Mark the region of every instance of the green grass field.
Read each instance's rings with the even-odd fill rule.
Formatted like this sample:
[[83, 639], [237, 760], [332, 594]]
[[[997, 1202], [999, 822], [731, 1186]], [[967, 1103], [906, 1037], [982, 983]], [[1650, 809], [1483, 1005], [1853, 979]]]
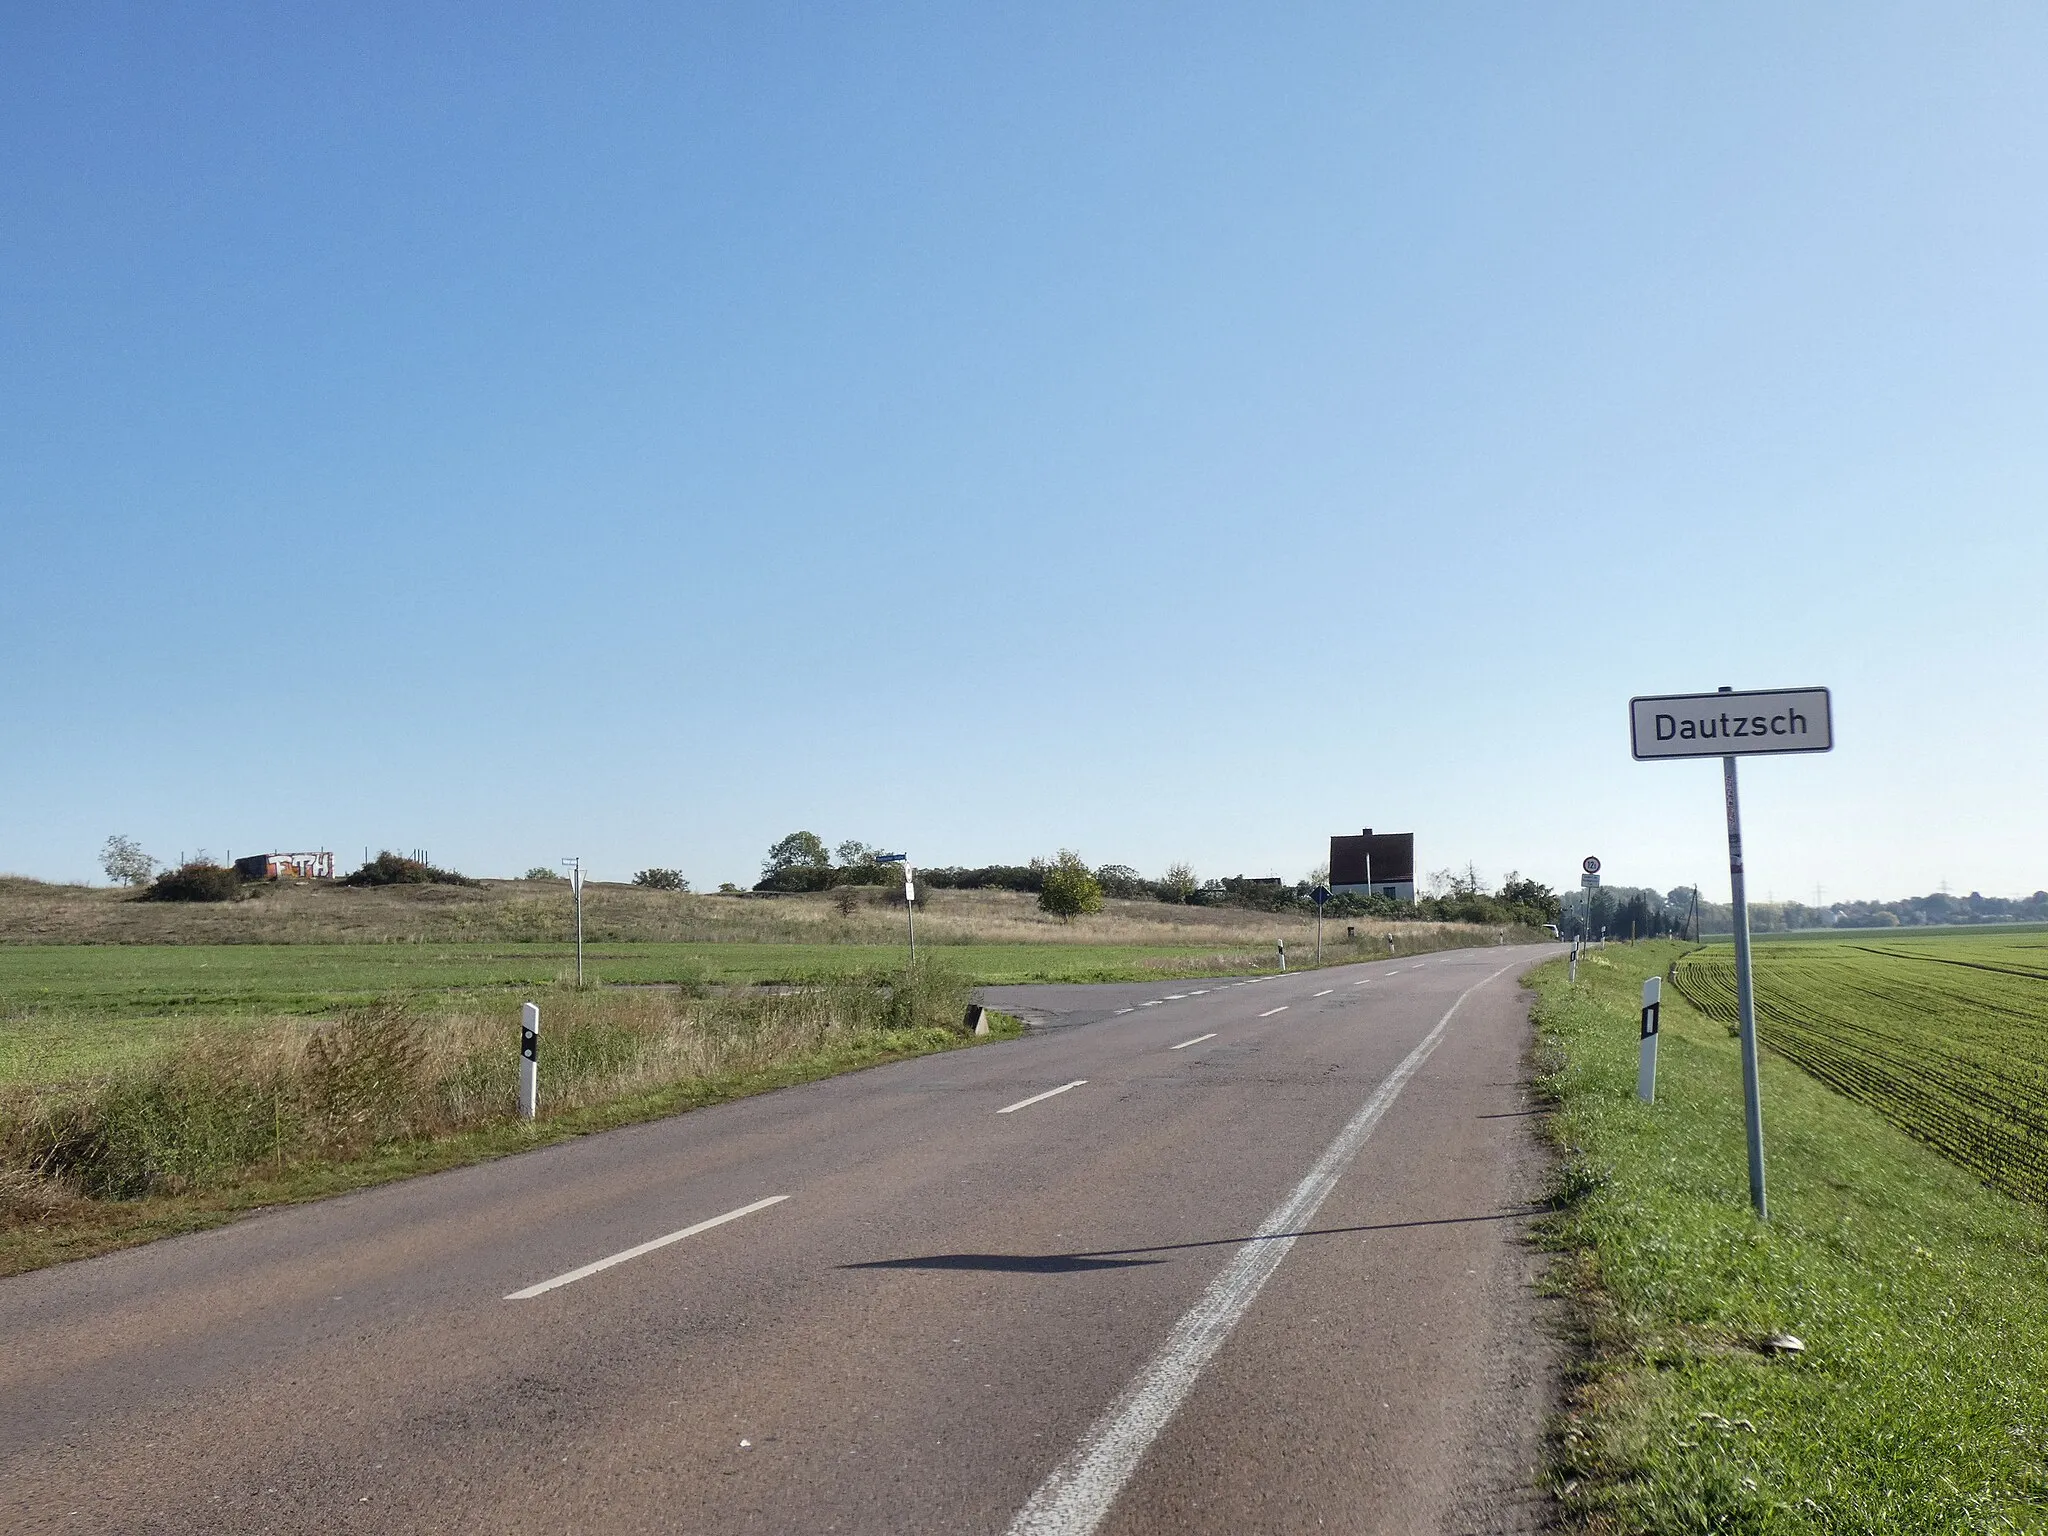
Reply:
[[[2002, 931], [1994, 935], [1865, 938], [1841, 943], [1762, 944], [1753, 951], [1760, 1041], [1844, 1095], [1867, 1105], [2009, 1195], [2048, 1203], [2048, 933]], [[1690, 954], [1677, 963], [1674, 983], [1694, 1007], [1732, 1028], [1736, 1017], [1733, 952], [1719, 949]]]
[[[1703, 1015], [1667, 986], [1656, 1105], [1634, 1099], [1640, 980], [1663, 972], [1684, 950], [1666, 943], [1596, 953], [1573, 987], [1558, 964], [1536, 972], [1542, 1093], [1557, 1106], [1547, 1125], [1562, 1157], [1546, 1237], [1560, 1252], [1555, 1283], [1576, 1300], [1587, 1348], [1558, 1435], [1552, 1476], [1570, 1529], [1610, 1533], [2011, 1533], [2048, 1531], [2048, 1238], [2040, 1206], [2012, 1199], [1767, 1048], [1760, 1065], [1773, 1220], [1759, 1224], [1748, 1211], [1738, 1046], [1720, 1018]], [[1970, 989], [1969, 967], [1918, 960], [1934, 977], [1920, 995], [1925, 1021], [1945, 1020]], [[1763, 1341], [1783, 1331], [1806, 1342], [1803, 1355], [1768, 1354]]]
[[[422, 943], [338, 945], [76, 945], [0, 946], [0, 1083], [52, 1081], [130, 1060], [194, 1033], [273, 1017], [322, 1017], [378, 999], [404, 999], [421, 1008], [514, 1006], [520, 996], [563, 985], [575, 975], [572, 946], [512, 943]], [[839, 976], [894, 973], [905, 964], [905, 949], [888, 945], [739, 943], [632, 943], [586, 946], [586, 977], [608, 988], [650, 984], [723, 987], [806, 983]], [[931, 963], [974, 985], [1035, 981], [1112, 981], [1259, 971], [1274, 967], [1273, 952], [1236, 947], [1034, 943], [919, 946]], [[1445, 939], [1418, 928], [1402, 947], [1439, 948]], [[1334, 941], [1325, 947], [1330, 962], [1359, 958], [1363, 950]]]

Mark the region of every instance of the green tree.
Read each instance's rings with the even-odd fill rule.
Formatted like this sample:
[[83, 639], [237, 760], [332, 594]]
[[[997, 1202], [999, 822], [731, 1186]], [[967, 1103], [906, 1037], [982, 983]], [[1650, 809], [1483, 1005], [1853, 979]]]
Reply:
[[688, 892], [690, 888], [688, 880], [676, 869], [659, 867], [651, 867], [637, 872], [631, 877], [632, 885], [650, 889], [678, 892]]
[[102, 868], [110, 880], [133, 887], [148, 884], [155, 868], [155, 860], [144, 852], [134, 840], [120, 835], [109, 836], [100, 857]]
[[1198, 888], [1199, 882], [1191, 866], [1182, 862], [1169, 866], [1160, 883], [1164, 891], [1174, 900], [1186, 904]]
[[787, 835], [772, 846], [763, 864], [763, 879], [771, 881], [791, 871], [830, 869], [831, 857], [821, 838], [809, 831], [798, 831]]
[[1150, 894], [1149, 889], [1136, 870], [1128, 866], [1111, 864], [1100, 867], [1094, 872], [1096, 881], [1105, 896], [1123, 900], [1142, 900]]
[[1074, 917], [1101, 911], [1103, 903], [1101, 886], [1083, 860], [1070, 850], [1061, 850], [1056, 859], [1045, 869], [1039, 904], [1042, 909], [1069, 923]]

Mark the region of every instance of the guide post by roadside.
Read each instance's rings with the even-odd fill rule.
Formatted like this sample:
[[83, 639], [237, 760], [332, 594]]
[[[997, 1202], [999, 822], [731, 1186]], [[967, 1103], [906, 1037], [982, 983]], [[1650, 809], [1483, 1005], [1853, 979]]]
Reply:
[[1639, 1076], [1637, 1089], [1638, 1097], [1644, 1103], [1654, 1103], [1661, 1006], [1661, 978], [1649, 977], [1643, 983], [1640, 1028]]
[[1750, 940], [1736, 760], [1738, 756], [1832, 751], [1831, 693], [1825, 687], [1736, 692], [1725, 685], [1713, 694], [1634, 697], [1630, 702], [1632, 755], [1637, 760], [1721, 756], [1730, 865], [1737, 991], [1751, 1203], [1758, 1219], [1768, 1219]]
[[529, 1002], [521, 1005], [521, 1057], [519, 1087], [519, 1112], [521, 1120], [533, 1120], [537, 1113], [537, 1075], [540, 1014], [537, 1004]]

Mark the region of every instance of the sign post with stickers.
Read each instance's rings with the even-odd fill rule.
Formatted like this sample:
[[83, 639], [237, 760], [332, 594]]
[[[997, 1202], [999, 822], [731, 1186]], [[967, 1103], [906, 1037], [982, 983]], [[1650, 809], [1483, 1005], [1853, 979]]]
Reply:
[[1709, 694], [1636, 697], [1630, 701], [1632, 753], [1637, 760], [1721, 757], [1731, 879], [1737, 990], [1751, 1201], [1758, 1219], [1768, 1219], [1758, 1077], [1753, 981], [1736, 762], [1738, 756], [1823, 752], [1833, 750], [1831, 694], [1825, 687], [1738, 692], [1726, 687]]

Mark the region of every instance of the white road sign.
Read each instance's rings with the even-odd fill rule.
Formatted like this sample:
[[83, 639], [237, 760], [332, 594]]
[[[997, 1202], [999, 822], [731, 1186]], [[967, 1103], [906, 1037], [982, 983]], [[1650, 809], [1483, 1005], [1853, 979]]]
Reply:
[[1633, 756], [1638, 760], [1830, 751], [1833, 745], [1830, 694], [1826, 687], [1782, 690], [1718, 692], [1694, 695], [1636, 697], [1630, 701]]

